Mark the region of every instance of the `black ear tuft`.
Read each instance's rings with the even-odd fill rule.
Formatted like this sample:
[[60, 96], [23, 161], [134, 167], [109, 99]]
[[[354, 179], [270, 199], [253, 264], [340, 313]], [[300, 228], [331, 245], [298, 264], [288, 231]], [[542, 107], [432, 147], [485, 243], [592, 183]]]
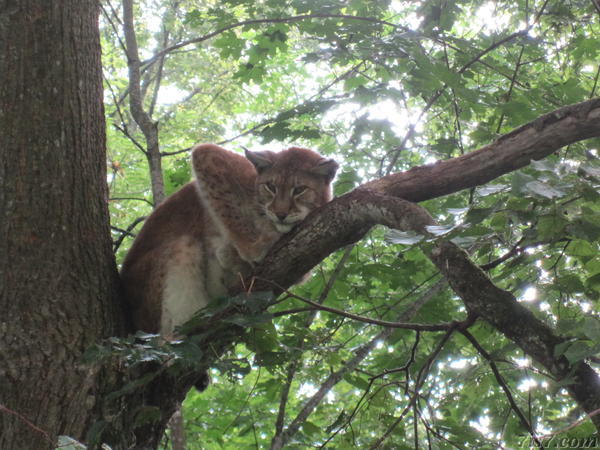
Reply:
[[335, 160], [323, 158], [318, 163], [318, 164], [309, 171], [314, 174], [326, 177], [327, 181], [330, 182], [332, 181], [339, 167], [338, 163]]
[[274, 162], [273, 161], [274, 153], [270, 151], [253, 152], [244, 148], [246, 157], [256, 168], [259, 173], [272, 166]]

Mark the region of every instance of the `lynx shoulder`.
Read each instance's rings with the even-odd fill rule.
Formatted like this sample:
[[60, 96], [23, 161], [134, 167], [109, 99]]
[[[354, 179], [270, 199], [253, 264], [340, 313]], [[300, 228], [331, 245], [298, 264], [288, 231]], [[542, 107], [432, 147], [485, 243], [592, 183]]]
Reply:
[[135, 329], [171, 336], [175, 327], [189, 320], [195, 312], [205, 306], [213, 299], [226, 295], [239, 279], [249, 274], [253, 264], [261, 260], [278, 239], [306, 217], [308, 213], [331, 199], [331, 182], [338, 167], [335, 161], [323, 157], [312, 150], [294, 147], [278, 152], [265, 151], [255, 152], [246, 151], [245, 157], [211, 144], [201, 144], [192, 149], [192, 162], [195, 179], [167, 199], [149, 216], [134, 242], [124, 261], [121, 274], [126, 296], [131, 305]]

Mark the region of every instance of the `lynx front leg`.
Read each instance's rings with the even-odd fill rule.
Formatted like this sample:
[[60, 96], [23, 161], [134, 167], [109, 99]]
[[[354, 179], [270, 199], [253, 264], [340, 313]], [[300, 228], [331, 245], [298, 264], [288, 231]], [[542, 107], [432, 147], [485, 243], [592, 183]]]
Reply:
[[197, 182], [199, 196], [221, 233], [229, 239], [236, 249], [242, 259], [248, 262], [256, 262], [261, 260], [273, 244], [280, 236], [271, 223], [261, 212], [256, 199], [255, 184], [257, 173], [254, 165], [244, 157], [212, 144], [202, 144], [195, 147], [192, 153], [193, 167]]

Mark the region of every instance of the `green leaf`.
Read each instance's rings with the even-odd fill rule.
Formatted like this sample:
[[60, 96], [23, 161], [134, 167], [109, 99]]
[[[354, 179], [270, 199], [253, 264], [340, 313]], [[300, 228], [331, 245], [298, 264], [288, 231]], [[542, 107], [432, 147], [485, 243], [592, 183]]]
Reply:
[[[58, 436], [58, 442], [57, 449], [64, 450], [85, 450], [88, 448], [84, 444], [68, 436], [60, 435], [62, 436]], [[111, 450], [108, 448], [107, 446], [107, 450]]]
[[413, 245], [423, 240], [424, 236], [417, 233], [413, 231], [402, 231], [390, 229], [391, 230], [386, 230], [385, 236], [385, 240], [390, 243], [395, 244], [409, 245]]
[[518, 171], [513, 173], [511, 177], [511, 188], [514, 194], [519, 194], [524, 193], [528, 191], [526, 187], [527, 183], [532, 183], [537, 180], [530, 175], [526, 174], [522, 171]]
[[442, 236], [447, 234], [457, 228], [455, 225], [428, 225], [430, 226], [426, 226], [426, 230], [430, 233], [436, 236]]
[[568, 348], [573, 344], [573, 340], [567, 340], [567, 341], [557, 344], [554, 348], [554, 356], [555, 358], [559, 358], [560, 356], [564, 355]]
[[576, 341], [569, 346], [564, 353], [565, 357], [568, 359], [570, 364], [574, 364], [584, 359], [597, 353], [598, 349], [590, 345], [581, 341]]
[[558, 276], [556, 283], [563, 291], [571, 293], [584, 292], [584, 286], [581, 280], [577, 275], [573, 274], [566, 274], [568, 275]]
[[360, 377], [354, 375], [348, 374], [344, 376], [344, 380], [350, 384], [360, 389], [361, 390], [365, 390], [368, 388], [369, 384], [367, 381]]
[[586, 317], [584, 320], [584, 332], [587, 337], [589, 337], [592, 342], [600, 343], [600, 322], [597, 318], [591, 317]]
[[593, 290], [592, 291], [588, 291], [588, 296], [589, 294], [592, 299], [598, 300], [598, 296], [597, 294], [595, 295], [593, 291], [595, 291], [596, 293], [600, 293], [600, 273], [598, 273], [586, 279], [586, 285], [589, 289]]
[[362, 86], [368, 83], [368, 79], [365, 78], [361, 76], [357, 76], [349, 78], [345, 81], [344, 86], [344, 90], [349, 91], [355, 89], [360, 86]]
[[[600, 237], [600, 225], [593, 223], [588, 220], [580, 219], [573, 222], [569, 223], [567, 227], [567, 231], [572, 235], [578, 238], [588, 241], [597, 241]], [[597, 219], [600, 224], [600, 218], [592, 216], [588, 219]]]
[[349, 170], [342, 170], [342, 172], [338, 174], [336, 181], [334, 185], [334, 192], [335, 196], [339, 196], [351, 190], [359, 184], [361, 180], [356, 170], [351, 169]]
[[536, 180], [534, 181], [530, 181], [525, 184], [525, 190], [529, 192], [549, 199], [560, 198], [566, 196], [565, 192], [555, 188], [546, 183]]
[[243, 302], [248, 309], [252, 313], [258, 313], [264, 311], [273, 301], [275, 297], [272, 291], [257, 291], [249, 294], [243, 294], [244, 298]]
[[482, 187], [478, 187], [476, 191], [479, 196], [483, 197], [501, 192], [507, 189], [509, 185], [503, 184], [488, 184]]
[[553, 162], [547, 159], [542, 159], [544, 160], [535, 161], [537, 160], [532, 160], [530, 164], [534, 168], [538, 171], [543, 172], [554, 172], [556, 169], [556, 164]]
[[462, 248], [468, 248], [472, 246], [476, 241], [477, 243], [477, 238], [472, 236], [458, 236], [450, 239], [451, 242], [458, 246]]
[[315, 435], [321, 434], [322, 432], [322, 428], [309, 421], [306, 421], [302, 423], [302, 428], [303, 432], [310, 436]]
[[582, 172], [586, 175], [597, 179], [600, 179], [600, 167], [594, 166], [587, 164], [579, 166], [579, 170]]
[[566, 249], [566, 252], [568, 255], [580, 257], [590, 257], [599, 255], [598, 249], [593, 247], [589, 242], [582, 240], [572, 240], [569, 245]]
[[270, 321], [268, 324], [264, 324], [259, 328], [252, 328], [247, 335], [247, 343], [255, 352], [270, 352], [277, 349], [279, 344], [277, 332], [273, 324]]
[[561, 235], [564, 228], [567, 223], [565, 219], [561, 216], [556, 214], [550, 215], [542, 216], [538, 219], [537, 229], [539, 236], [542, 240], [549, 240], [557, 236]]
[[244, 327], [253, 327], [271, 322], [273, 315], [268, 313], [263, 313], [259, 314], [250, 315], [246, 314], [238, 314], [227, 317], [224, 321], [231, 323]]
[[496, 209], [496, 207], [491, 207], [489, 208], [474, 208], [469, 210], [465, 218], [465, 222], [472, 224], [477, 224], [481, 222], [493, 213]]

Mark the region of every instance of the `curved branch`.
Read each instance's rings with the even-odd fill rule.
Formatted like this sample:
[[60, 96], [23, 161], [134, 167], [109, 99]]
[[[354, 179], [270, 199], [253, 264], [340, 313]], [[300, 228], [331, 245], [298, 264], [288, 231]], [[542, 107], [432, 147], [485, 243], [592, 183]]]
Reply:
[[416, 202], [423, 201], [487, 183], [498, 177], [526, 166], [533, 160], [543, 159], [562, 147], [575, 142], [594, 137], [600, 137], [600, 98], [595, 98], [584, 102], [560, 108], [514, 130], [500, 137], [494, 142], [479, 149], [456, 158], [417, 167], [405, 172], [389, 175], [365, 184], [357, 189], [370, 189]]
[[[522, 348], [524, 352], [541, 364], [559, 381], [574, 375], [573, 380], [566, 387], [572, 396], [586, 412], [590, 413], [600, 407], [600, 379], [590, 366], [582, 362], [571, 365], [565, 357], [555, 355], [555, 346], [565, 341], [517, 300], [511, 293], [495, 286], [483, 271], [470, 260], [467, 254], [452, 243], [441, 241], [427, 255], [445, 277], [456, 294], [462, 299], [470, 313], [482, 318]], [[359, 238], [373, 225], [380, 224], [403, 230], [413, 230], [426, 235], [426, 227], [434, 222], [424, 209], [401, 199], [387, 196], [364, 189], [358, 189], [331, 203], [319, 213], [309, 216], [307, 225], [294, 232], [289, 240], [276, 246], [259, 268], [257, 286], [259, 290], [268, 288], [261, 279], [276, 280], [278, 284], [292, 284], [299, 275], [309, 269], [300, 265], [314, 258], [320, 260], [333, 248]], [[595, 416], [591, 418], [600, 429], [600, 416]], [[300, 266], [305, 271], [295, 272]]]
[[[498, 138], [495, 142], [480, 149], [456, 158], [414, 168], [408, 171], [389, 175], [365, 184], [316, 210], [299, 226], [286, 235], [274, 246], [255, 272], [256, 277], [272, 280], [286, 289], [328, 255], [339, 248], [357, 241], [376, 223], [398, 228], [413, 229], [410, 222], [418, 219], [423, 213], [408, 202], [392, 201], [388, 196], [399, 197], [414, 203], [442, 196], [487, 183], [500, 176], [526, 166], [533, 160], [542, 159], [564, 146], [581, 140], [600, 136], [600, 97], [588, 101], [558, 109], [512, 131]], [[271, 289], [270, 285], [257, 283], [264, 289]]]
[[[358, 240], [374, 225], [379, 224], [402, 230], [414, 230], [422, 234], [433, 221], [425, 210], [400, 198], [419, 201], [447, 194], [486, 183], [499, 176], [525, 166], [532, 160], [541, 159], [565, 145], [588, 138], [600, 136], [600, 99], [595, 99], [554, 111], [501, 137], [497, 141], [474, 152], [440, 163], [419, 167], [403, 173], [391, 175], [364, 185], [315, 211], [299, 226], [277, 243], [255, 271], [257, 290], [270, 290], [273, 282], [286, 288], [333, 251]], [[590, 366], [582, 362], [571, 365], [565, 357], [555, 355], [555, 345], [565, 341], [529, 310], [519, 303], [511, 293], [495, 286], [483, 271], [470, 260], [465, 252], [449, 242], [439, 242], [428, 255], [463, 301], [470, 312], [484, 319], [515, 343], [559, 380], [571, 379], [566, 387], [571, 395], [588, 414], [600, 408], [600, 379]], [[600, 430], [600, 416], [592, 416], [594, 423]], [[273, 280], [266, 283], [259, 279]]]

